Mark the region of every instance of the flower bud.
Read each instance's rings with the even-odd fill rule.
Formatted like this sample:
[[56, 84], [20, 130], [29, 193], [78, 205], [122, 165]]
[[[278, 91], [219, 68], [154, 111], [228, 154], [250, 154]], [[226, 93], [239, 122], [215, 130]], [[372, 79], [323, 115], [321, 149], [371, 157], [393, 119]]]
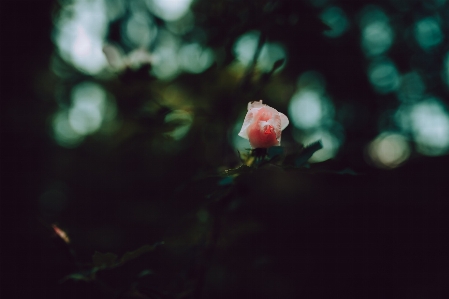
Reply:
[[287, 116], [271, 107], [262, 103], [262, 100], [248, 103], [248, 110], [241, 130], [238, 135], [248, 140], [253, 148], [268, 148], [274, 146], [280, 146], [281, 136], [282, 131], [286, 128], [289, 123]]

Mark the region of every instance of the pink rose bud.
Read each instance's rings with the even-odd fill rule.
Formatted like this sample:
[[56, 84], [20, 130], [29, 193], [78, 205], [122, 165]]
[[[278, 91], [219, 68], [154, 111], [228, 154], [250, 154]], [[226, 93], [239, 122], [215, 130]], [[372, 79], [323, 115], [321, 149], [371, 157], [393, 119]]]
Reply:
[[262, 100], [248, 103], [248, 110], [241, 130], [238, 135], [248, 140], [253, 148], [267, 148], [280, 145], [282, 131], [286, 128], [289, 123], [287, 116], [271, 107], [262, 103]]

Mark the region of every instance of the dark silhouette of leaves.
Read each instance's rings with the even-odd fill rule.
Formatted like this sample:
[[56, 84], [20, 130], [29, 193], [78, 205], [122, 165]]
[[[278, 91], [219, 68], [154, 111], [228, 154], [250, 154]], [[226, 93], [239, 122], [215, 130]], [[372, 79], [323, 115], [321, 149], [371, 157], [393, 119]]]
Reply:
[[315, 152], [323, 148], [322, 144], [321, 140], [314, 142], [309, 145], [305, 146], [299, 153], [295, 153], [287, 156], [285, 160], [285, 164], [299, 168], [299, 167], [303, 167], [305, 166], [307, 162]]
[[237, 175], [245, 173], [248, 173], [252, 171], [251, 167], [250, 167], [246, 165], [242, 165], [238, 167], [239, 168], [225, 170], [224, 175]]
[[158, 245], [161, 245], [165, 243], [161, 242], [153, 245], [145, 245], [141, 247], [134, 251], [125, 253], [120, 260], [119, 264], [122, 264], [133, 259], [137, 258], [143, 254], [154, 250]]
[[118, 255], [109, 252], [107, 253], [101, 253], [96, 251], [92, 257], [93, 265], [94, 267], [90, 269], [74, 273], [67, 276], [60, 281], [63, 282], [70, 279], [74, 280], [91, 281], [95, 280], [96, 276], [96, 272], [107, 269], [113, 269], [141, 256], [141, 255], [154, 250], [158, 245], [164, 244], [164, 242], [160, 242], [153, 245], [145, 245], [135, 250], [130, 252], [126, 252], [119, 261], [117, 261]]
[[92, 257], [93, 263], [95, 267], [99, 267], [101, 268], [106, 267], [110, 267], [115, 265], [118, 256], [115, 254], [108, 252], [110, 253], [101, 253], [97, 251], [96, 251]]

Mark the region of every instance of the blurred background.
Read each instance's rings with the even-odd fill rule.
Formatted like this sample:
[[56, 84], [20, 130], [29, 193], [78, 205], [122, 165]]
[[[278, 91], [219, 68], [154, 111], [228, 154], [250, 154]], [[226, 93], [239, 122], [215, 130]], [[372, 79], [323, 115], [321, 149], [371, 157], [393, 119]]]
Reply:
[[[2, 292], [13, 291], [16, 298], [44, 297], [55, 298], [225, 298], [236, 295], [265, 297], [328, 296], [338, 289], [364, 297], [383, 298], [406, 295], [411, 298], [441, 298], [449, 267], [445, 218], [449, 143], [449, 21], [449, 2], [445, 0], [388, 0], [366, 1], [321, 0], [213, 0], [43, 0], [39, 1], [4, 1], [1, 5], [1, 168]], [[281, 136], [286, 153], [320, 139], [324, 146], [311, 157], [309, 171], [285, 172], [277, 170], [241, 175], [234, 182], [223, 180], [218, 174], [242, 164], [240, 154], [250, 147], [248, 141], [238, 136], [250, 100], [260, 100], [288, 116], [290, 123]], [[95, 281], [87, 281], [94, 251], [122, 254], [160, 242], [165, 242], [127, 265], [102, 271]], [[61, 230], [70, 240], [61, 239]]]

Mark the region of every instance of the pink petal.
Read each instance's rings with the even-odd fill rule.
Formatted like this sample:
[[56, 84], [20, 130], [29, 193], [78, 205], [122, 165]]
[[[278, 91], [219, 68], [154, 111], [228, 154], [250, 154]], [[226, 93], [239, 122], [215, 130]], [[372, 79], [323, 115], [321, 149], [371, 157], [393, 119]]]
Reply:
[[273, 146], [279, 146], [280, 144], [282, 130], [286, 128], [289, 123], [287, 116], [273, 108], [262, 103], [262, 100], [248, 103], [248, 111], [247, 113], [241, 129], [238, 135], [248, 140], [253, 148], [267, 148]]
[[249, 126], [248, 130], [248, 134], [250, 143], [253, 148], [267, 148], [273, 146], [279, 145], [279, 142], [276, 137], [276, 133], [274, 131], [270, 134], [266, 134], [264, 131], [264, 126], [262, 125], [266, 125], [268, 124], [254, 123]]
[[280, 113], [276, 113], [268, 122], [271, 126], [273, 126], [275, 134], [276, 134], [276, 138], [279, 139], [281, 135], [282, 130], [281, 129], [281, 118], [279, 114]]

